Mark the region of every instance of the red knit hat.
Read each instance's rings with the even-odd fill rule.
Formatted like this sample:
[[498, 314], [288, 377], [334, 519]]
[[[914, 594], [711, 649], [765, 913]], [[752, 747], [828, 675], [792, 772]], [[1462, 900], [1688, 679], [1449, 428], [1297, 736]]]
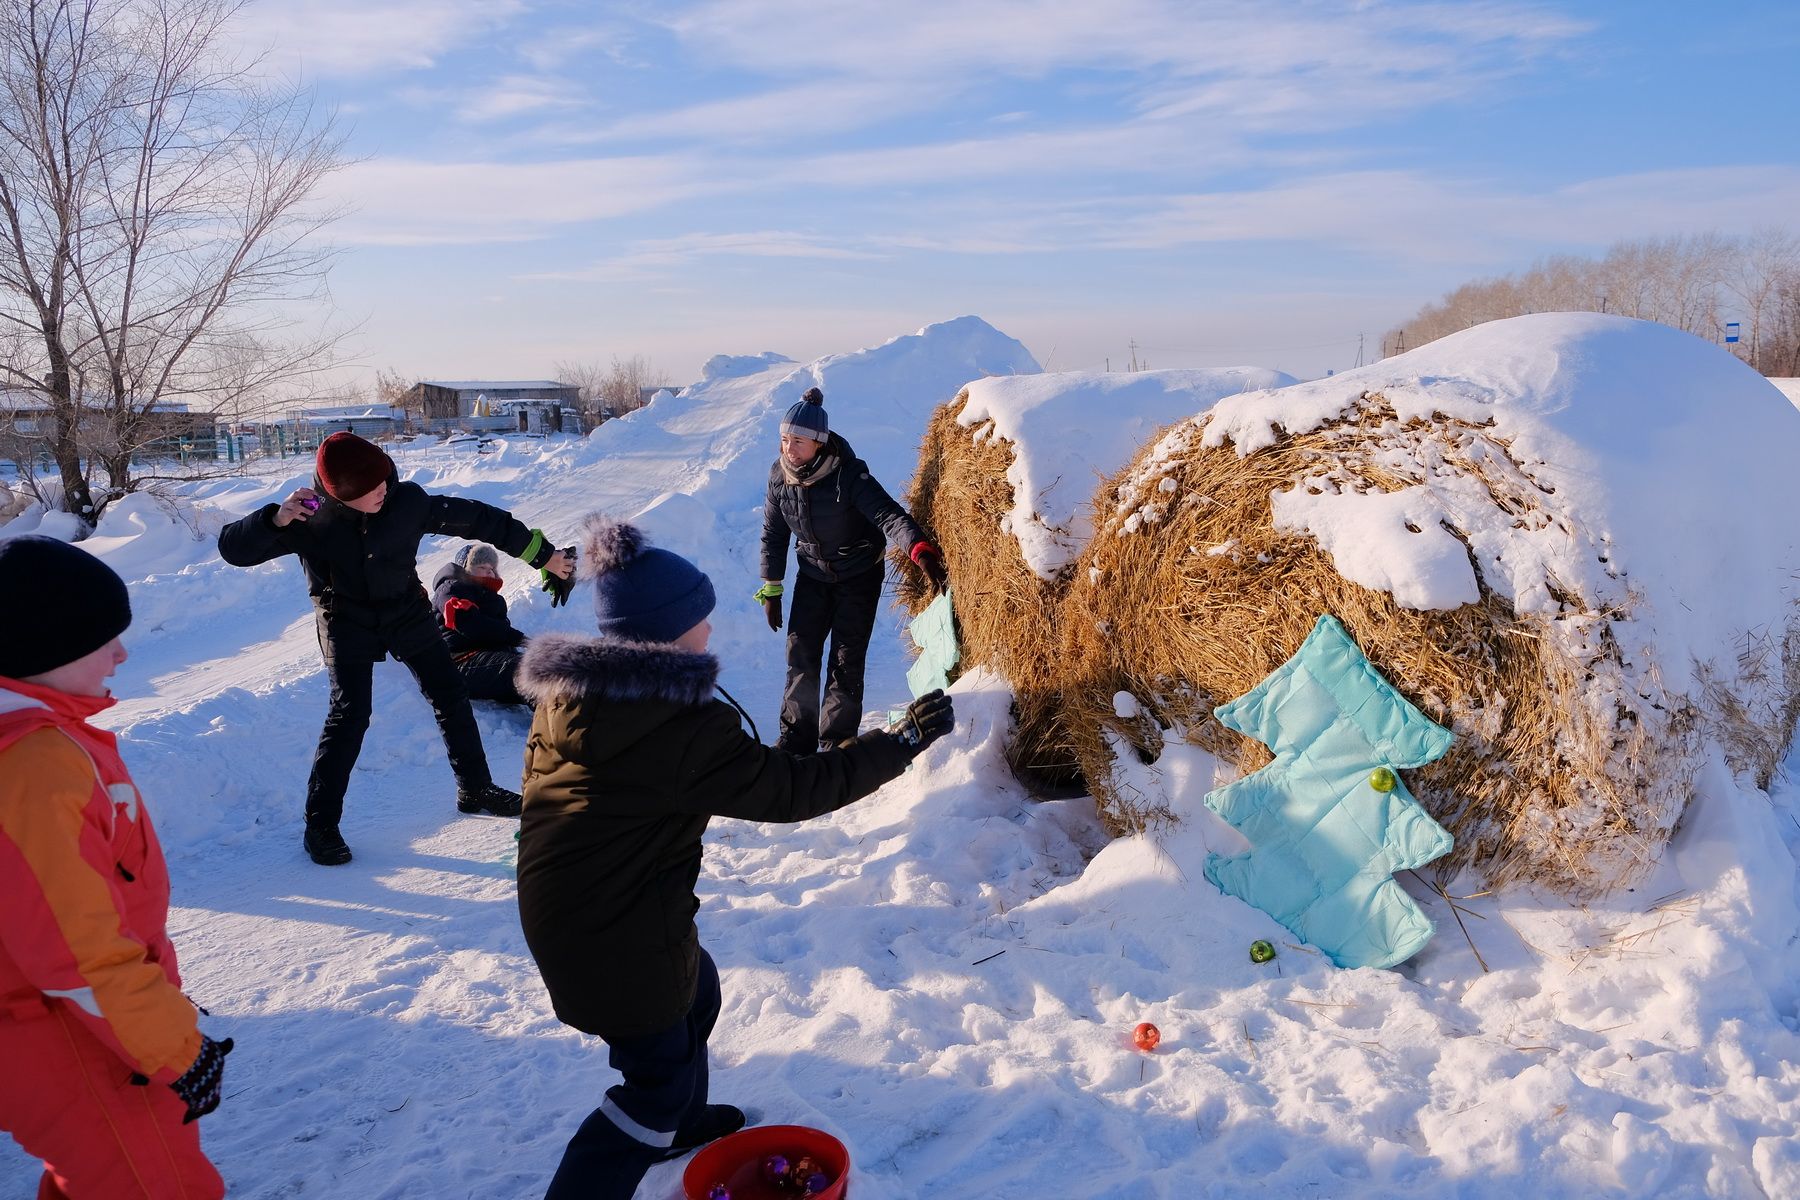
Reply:
[[376, 445], [352, 433], [340, 431], [332, 434], [321, 443], [316, 456], [316, 472], [323, 487], [335, 499], [346, 502], [355, 500], [371, 492], [388, 480], [395, 470], [394, 464], [389, 456]]

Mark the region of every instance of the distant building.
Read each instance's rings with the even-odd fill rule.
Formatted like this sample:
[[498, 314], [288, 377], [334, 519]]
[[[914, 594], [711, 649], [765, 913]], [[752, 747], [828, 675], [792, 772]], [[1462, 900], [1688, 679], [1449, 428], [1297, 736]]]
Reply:
[[[214, 457], [218, 449], [218, 425], [215, 413], [193, 410], [185, 403], [158, 401], [137, 417], [137, 444], [130, 457], [135, 461], [164, 458]], [[51, 402], [39, 392], [10, 389], [0, 390], [0, 457], [16, 460], [31, 456], [48, 457], [52, 410]], [[102, 400], [90, 398], [77, 436], [85, 457], [110, 439]]]
[[579, 410], [580, 388], [550, 380], [465, 380], [461, 381], [421, 381], [404, 393], [403, 402], [408, 410], [418, 414], [422, 427], [439, 432], [456, 429], [533, 432], [560, 432], [564, 426], [563, 411]]
[[404, 409], [383, 405], [348, 405], [344, 406], [310, 407], [290, 410], [282, 423], [291, 435], [299, 435], [304, 442], [314, 444], [333, 433], [346, 431], [371, 440], [390, 438], [404, 431], [407, 415]]

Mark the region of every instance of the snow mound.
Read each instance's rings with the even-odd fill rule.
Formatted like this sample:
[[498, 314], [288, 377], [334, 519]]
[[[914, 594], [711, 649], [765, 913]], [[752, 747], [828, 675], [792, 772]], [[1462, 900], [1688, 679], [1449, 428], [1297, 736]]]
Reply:
[[702, 378], [707, 381], [732, 378], [760, 373], [776, 365], [794, 362], [790, 357], [774, 352], [765, 352], [757, 355], [715, 355], [702, 366]]

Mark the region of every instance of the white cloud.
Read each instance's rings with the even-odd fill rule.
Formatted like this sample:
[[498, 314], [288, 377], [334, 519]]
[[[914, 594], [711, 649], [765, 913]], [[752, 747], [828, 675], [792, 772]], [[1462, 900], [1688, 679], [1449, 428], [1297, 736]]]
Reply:
[[786, 231], [757, 231], [731, 234], [695, 233], [672, 238], [646, 239], [630, 243], [620, 255], [578, 269], [525, 275], [525, 279], [600, 282], [640, 281], [668, 276], [677, 268], [710, 257], [732, 257], [839, 260], [864, 260], [882, 257], [877, 253], [832, 239]]
[[524, 0], [261, 0], [245, 7], [232, 31], [238, 45], [251, 53], [267, 51], [269, 68], [296, 78], [319, 76], [355, 76], [429, 68], [445, 53], [478, 41], [526, 10]]
[[459, 120], [477, 123], [496, 121], [549, 110], [580, 108], [586, 101], [573, 86], [563, 81], [522, 75], [506, 75], [484, 87], [463, 93], [455, 106], [455, 114]]
[[1153, 202], [1149, 210], [1117, 221], [1099, 240], [1104, 247], [1143, 250], [1243, 241], [1323, 242], [1340, 249], [1387, 254], [1404, 259], [1511, 260], [1527, 245], [1605, 245], [1617, 239], [1709, 230], [1745, 231], [1761, 225], [1786, 223], [1800, 207], [1800, 168], [1784, 165], [1678, 169], [1603, 177], [1535, 191], [1488, 180], [1455, 179], [1418, 171], [1366, 171], [1319, 175], [1260, 189], [1182, 196]]
[[633, 113], [595, 127], [553, 127], [540, 131], [540, 140], [573, 144], [625, 140], [672, 140], [729, 143], [780, 143], [823, 134], [849, 131], [942, 105], [947, 97], [921, 93], [915, 86], [886, 80], [857, 81], [837, 78], [695, 104], [658, 112]]
[[647, 158], [621, 157], [547, 163], [458, 162], [444, 163], [386, 159], [356, 163], [330, 178], [321, 200], [345, 204], [354, 211], [332, 229], [336, 240], [354, 244], [416, 245], [513, 241], [546, 236], [562, 227], [648, 211], [717, 186], [706, 184], [694, 165], [674, 157]]

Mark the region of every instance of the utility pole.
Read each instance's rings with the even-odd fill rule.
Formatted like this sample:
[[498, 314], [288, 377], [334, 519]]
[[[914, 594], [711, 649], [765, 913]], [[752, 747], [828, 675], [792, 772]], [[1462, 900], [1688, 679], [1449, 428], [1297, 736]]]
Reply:
[[1140, 370], [1136, 352], [1137, 350], [1137, 344], [1133, 338], [1129, 343], [1131, 353], [1130, 364], [1128, 370], [1134, 373]]
[[1360, 367], [1364, 365], [1364, 334], [1359, 332], [1358, 352], [1356, 357], [1355, 366]]

